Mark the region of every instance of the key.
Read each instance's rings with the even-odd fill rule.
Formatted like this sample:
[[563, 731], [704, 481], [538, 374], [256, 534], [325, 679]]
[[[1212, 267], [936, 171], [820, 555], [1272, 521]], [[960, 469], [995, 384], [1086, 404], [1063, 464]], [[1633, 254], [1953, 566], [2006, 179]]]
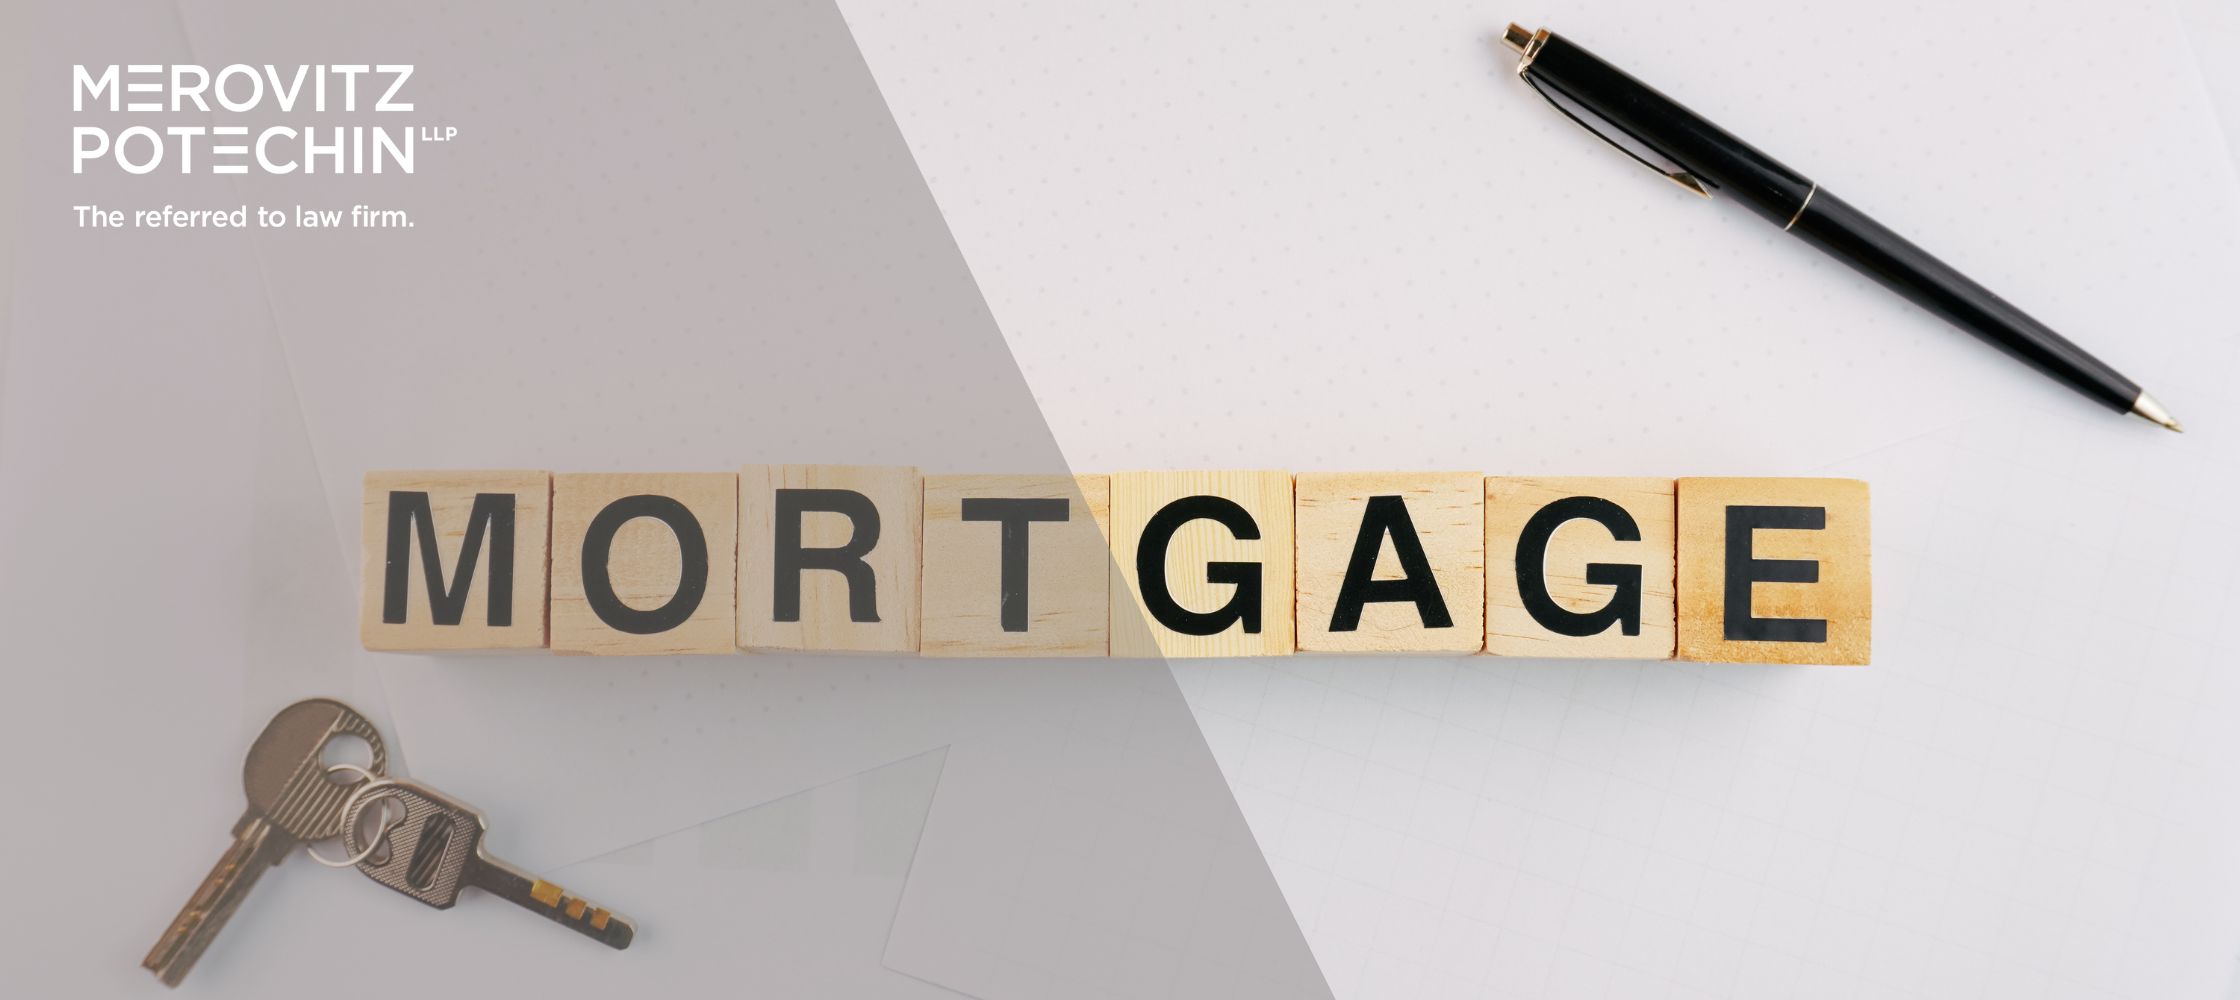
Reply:
[[307, 699], [279, 712], [252, 744], [242, 772], [248, 807], [234, 828], [232, 844], [141, 963], [169, 987], [181, 982], [266, 869], [278, 863], [296, 844], [336, 836], [341, 830], [343, 808], [353, 786], [330, 779], [321, 754], [330, 741], [345, 734], [362, 738], [372, 750], [367, 771], [378, 776], [385, 767], [385, 747], [373, 724], [348, 706], [329, 699]]
[[474, 886], [537, 913], [617, 950], [627, 948], [635, 936], [633, 922], [490, 856], [482, 845], [488, 827], [480, 811], [454, 798], [411, 781], [388, 778], [370, 785], [343, 817], [344, 848], [353, 856], [366, 849], [358, 818], [368, 809], [383, 809], [382, 802], [393, 802], [403, 807], [403, 818], [391, 820], [386, 845], [380, 844], [356, 867], [375, 881], [433, 907], [446, 910], [455, 905], [465, 887]]

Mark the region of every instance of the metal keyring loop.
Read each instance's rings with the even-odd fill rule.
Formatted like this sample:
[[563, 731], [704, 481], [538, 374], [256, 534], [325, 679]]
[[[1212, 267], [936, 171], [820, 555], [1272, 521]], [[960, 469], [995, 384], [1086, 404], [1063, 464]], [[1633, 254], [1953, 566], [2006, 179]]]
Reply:
[[397, 795], [388, 783], [365, 768], [352, 763], [336, 763], [325, 768], [328, 775], [350, 771], [360, 776], [360, 782], [343, 803], [342, 814], [346, 817], [352, 816], [369, 792], [376, 792], [374, 798], [380, 801], [385, 822], [364, 849], [347, 858], [338, 860], [324, 857], [310, 844], [304, 844], [305, 853], [319, 864], [332, 868], [344, 868], [355, 867], [376, 852], [385, 841], [390, 832], [403, 823], [410, 813], [399, 815], [395, 820], [388, 820], [390, 800]]

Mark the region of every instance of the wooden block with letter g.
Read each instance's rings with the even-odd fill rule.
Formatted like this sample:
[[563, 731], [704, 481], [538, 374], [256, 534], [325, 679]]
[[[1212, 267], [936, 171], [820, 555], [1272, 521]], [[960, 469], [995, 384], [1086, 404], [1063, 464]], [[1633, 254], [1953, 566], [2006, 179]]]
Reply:
[[1869, 500], [1867, 484], [1857, 480], [1796, 478], [1685, 478], [1678, 480], [1680, 659], [1699, 661], [1815, 664], [1865, 664], [1871, 661], [1871, 602]]
[[1117, 657], [1222, 657], [1284, 655], [1294, 652], [1293, 485], [1290, 474], [1278, 471], [1123, 472], [1112, 476], [1112, 546], [1114, 579], [1111, 592], [1112, 654]]
[[751, 465], [741, 469], [738, 645], [754, 650], [915, 653], [920, 643], [920, 550], [923, 486], [916, 468], [818, 465]]
[[1477, 473], [1303, 473], [1296, 476], [1297, 644], [1300, 652], [1475, 653], [1484, 644], [1484, 477]]
[[1487, 652], [1500, 656], [1582, 658], [1669, 659], [1675, 651], [1675, 539], [1674, 480], [1657, 478], [1573, 477], [1558, 478], [1493, 477], [1486, 481], [1487, 611]]
[[1109, 649], [1109, 477], [1058, 475], [939, 475], [925, 478], [920, 652], [927, 656], [1105, 656]]
[[367, 650], [410, 651], [532, 649], [546, 646], [546, 573], [551, 477], [546, 471], [466, 470], [458, 471], [376, 471], [364, 477], [361, 524], [361, 642]]
[[736, 556], [736, 477], [727, 473], [568, 473], [554, 476], [551, 642], [554, 652], [604, 655], [728, 653], [734, 651], [734, 568]]

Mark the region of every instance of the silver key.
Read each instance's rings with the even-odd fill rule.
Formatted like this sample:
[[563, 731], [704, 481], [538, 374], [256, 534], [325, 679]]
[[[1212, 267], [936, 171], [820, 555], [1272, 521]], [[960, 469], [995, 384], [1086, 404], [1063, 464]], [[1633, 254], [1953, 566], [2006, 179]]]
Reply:
[[167, 986], [176, 986], [186, 976], [265, 870], [302, 842], [336, 836], [341, 831], [342, 813], [353, 786], [330, 779], [321, 756], [329, 741], [344, 735], [360, 737], [371, 747], [371, 761], [365, 770], [378, 776], [385, 769], [385, 748], [375, 726], [350, 707], [330, 699], [310, 699], [289, 706], [276, 715], [254, 742], [245, 763], [243, 777], [248, 807], [234, 828], [232, 844], [142, 962]]
[[[479, 811], [461, 801], [406, 779], [386, 779], [372, 783], [352, 800], [343, 819], [343, 846], [353, 856], [368, 850], [368, 837], [375, 838], [370, 854], [357, 864], [359, 870], [375, 881], [433, 907], [446, 910], [455, 905], [465, 887], [474, 886], [544, 916], [617, 950], [627, 948], [636, 934], [632, 921], [490, 856], [482, 847], [488, 825]], [[386, 824], [386, 844], [361, 829], [360, 818], [370, 809]], [[383, 803], [402, 805], [402, 819], [386, 808]]]

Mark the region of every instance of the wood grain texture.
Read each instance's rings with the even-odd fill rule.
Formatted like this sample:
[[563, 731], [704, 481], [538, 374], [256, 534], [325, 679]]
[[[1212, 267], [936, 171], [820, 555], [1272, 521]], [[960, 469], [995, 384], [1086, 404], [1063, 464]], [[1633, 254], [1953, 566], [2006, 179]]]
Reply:
[[[552, 648], [557, 653], [615, 655], [715, 654], [735, 652], [736, 477], [727, 473], [564, 473], [553, 476], [553, 543], [551, 628]], [[668, 522], [652, 516], [635, 516], [619, 523], [605, 548], [604, 567], [612, 593], [625, 608], [645, 612], [668, 607], [695, 583], [701, 590], [688, 615], [670, 627], [643, 635], [617, 628], [602, 617], [586, 590], [587, 577], [601, 553], [586, 548], [587, 534], [609, 506], [633, 497], [667, 498], [682, 507], [699, 531], [707, 560], [704, 574], [685, 575], [684, 542]]]
[[[517, 470], [458, 470], [454, 471], [375, 471], [365, 475], [362, 495], [360, 632], [363, 648], [382, 651], [438, 651], [536, 649], [547, 645], [547, 566], [551, 504], [550, 472]], [[461, 611], [456, 624], [435, 623], [417, 520], [406, 533], [405, 559], [397, 568], [388, 564], [392, 493], [426, 493], [441, 582]], [[503, 624], [493, 624], [490, 602], [496, 526], [486, 523], [479, 532], [475, 572], [462, 582], [457, 575], [478, 495], [496, 496], [511, 516], [511, 587]], [[405, 585], [404, 622], [384, 622], [387, 576], [394, 569], [402, 573]], [[451, 590], [458, 581], [467, 585], [463, 600]]]
[[[931, 657], [1008, 656], [1101, 657], [1109, 652], [1110, 580], [1110, 477], [1099, 475], [938, 475], [925, 478], [921, 654]], [[1021, 599], [1025, 631], [1005, 631], [1002, 619], [1002, 524], [989, 520], [964, 520], [965, 500], [1025, 499], [1063, 502], [1068, 520], [1031, 522], [1026, 530], [1026, 584]]]
[[[740, 473], [739, 646], [757, 650], [914, 653], [920, 646], [920, 585], [923, 484], [915, 467], [811, 465], [749, 465]], [[839, 490], [862, 495], [877, 513], [879, 537], [862, 559], [871, 568], [877, 621], [856, 621], [851, 614], [849, 580], [838, 571], [811, 568], [799, 571], [800, 600], [798, 621], [780, 621], [777, 614], [776, 543], [778, 524], [778, 499], [780, 490]], [[800, 514], [800, 545], [805, 549], [842, 548], [854, 538], [855, 525], [845, 514], [812, 510]]]
[[[1295, 526], [1297, 558], [1297, 647], [1304, 653], [1475, 653], [1484, 643], [1484, 477], [1479, 473], [1379, 472], [1375, 473], [1301, 473], [1295, 477]], [[1361, 535], [1372, 497], [1397, 497], [1413, 528], [1450, 624], [1427, 628], [1423, 611], [1415, 601], [1364, 602], [1353, 629], [1332, 630], [1339, 597]], [[1375, 529], [1376, 559], [1372, 580], [1398, 580], [1407, 577], [1399, 556], [1398, 541]]]
[[[1112, 652], [1116, 657], [1228, 657], [1286, 655], [1294, 652], [1293, 496], [1291, 475], [1280, 471], [1123, 472], [1112, 476]], [[1228, 605], [1238, 585], [1208, 582], [1209, 563], [1258, 563], [1260, 631], [1246, 633], [1243, 621], [1210, 635], [1190, 635], [1163, 626], [1148, 612], [1138, 585], [1136, 561], [1146, 525], [1171, 502], [1195, 496], [1217, 497], [1233, 502], [1250, 517], [1260, 537], [1240, 539], [1220, 524], [1199, 518], [1175, 531], [1167, 548], [1164, 579], [1175, 602], [1188, 612], [1211, 613]]]
[[[1868, 484], [1848, 479], [1684, 478], [1677, 481], [1679, 580], [1679, 658], [1692, 661], [1864, 665], [1871, 657], [1871, 547]], [[1729, 607], [1730, 574], [1752, 575], [1749, 568], [1730, 565], [1730, 520], [1762, 507], [1802, 509], [1822, 527], [1760, 527], [1748, 532], [1747, 547], [1751, 561], [1807, 561], [1815, 582], [1758, 582], [1747, 585], [1748, 606]], [[1823, 641], [1752, 639], [1735, 632], [1741, 617], [1825, 622]]]
[[[1486, 480], [1487, 612], [1487, 653], [1503, 656], [1563, 658], [1666, 659], [1673, 657], [1676, 636], [1674, 480], [1659, 478], [1601, 477], [1493, 477]], [[1605, 609], [1618, 596], [1619, 586], [1587, 582], [1588, 565], [1640, 566], [1640, 616], [1636, 635], [1615, 621], [1594, 635], [1571, 636], [1546, 627], [1526, 605], [1519, 576], [1518, 545], [1526, 524], [1550, 505], [1575, 496], [1605, 500], [1621, 509], [1639, 534], [1638, 541], [1620, 541], [1606, 525], [1590, 519], [1567, 519], [1548, 537], [1539, 570], [1548, 597], [1564, 612], [1589, 615]]]

